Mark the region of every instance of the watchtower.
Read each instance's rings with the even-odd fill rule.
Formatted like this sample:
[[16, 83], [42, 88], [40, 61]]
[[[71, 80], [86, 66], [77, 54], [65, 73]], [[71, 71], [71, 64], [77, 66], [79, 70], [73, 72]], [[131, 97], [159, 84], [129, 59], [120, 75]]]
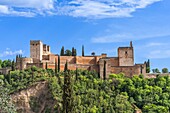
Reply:
[[34, 40], [36, 41], [31, 40], [30, 43], [30, 57], [34, 59], [41, 60], [42, 60], [43, 50], [43, 43], [39, 40]]
[[134, 51], [132, 41], [130, 43], [130, 47], [120, 47], [118, 48], [118, 52], [119, 66], [134, 66]]

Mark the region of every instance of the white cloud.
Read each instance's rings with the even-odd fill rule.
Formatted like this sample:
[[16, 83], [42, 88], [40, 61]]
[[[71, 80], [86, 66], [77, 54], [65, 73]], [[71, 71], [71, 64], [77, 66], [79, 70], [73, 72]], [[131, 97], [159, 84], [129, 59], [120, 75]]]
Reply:
[[15, 55], [20, 54], [24, 54], [23, 50], [19, 50], [13, 51], [8, 48], [6, 48], [6, 50], [4, 52], [0, 53], [0, 57], [12, 56]]
[[3, 5], [5, 5], [11, 7], [25, 8], [29, 8], [42, 9], [53, 9], [53, 5], [54, 1], [52, 0], [0, 0], [0, 4]]
[[0, 0], [0, 14], [3, 15], [9, 15], [26, 16], [27, 14], [32, 16], [39, 15], [67, 15], [75, 17], [83, 17], [92, 19], [105, 18], [125, 17], [132, 17], [131, 13], [135, 12], [136, 10], [137, 9], [144, 8], [156, 2], [160, 1], [162, 0], [65, 0], [61, 1], [57, 0]]
[[160, 0], [70, 0], [72, 1], [62, 3], [61, 7], [59, 7], [59, 10], [65, 14], [76, 17], [96, 18], [105, 18], [122, 17], [130, 17], [132, 12], [134, 12], [137, 10], [135, 9], [143, 8], [147, 7], [147, 6], [159, 1], [162, 1]]
[[170, 58], [170, 50], [154, 50], [156, 51], [151, 51], [147, 57], [153, 59], [157, 59]]
[[[120, 42], [131, 41], [144, 39], [153, 38], [158, 38], [163, 37], [170, 36], [170, 33], [161, 33], [155, 34], [157, 33], [153, 34], [138, 34], [126, 33], [123, 33], [119, 34], [115, 34], [105, 35], [94, 37], [91, 38], [91, 42], [94, 43], [109, 43]], [[152, 45], [153, 47], [153, 42]], [[151, 46], [150, 44], [149, 46]], [[158, 43], [157, 44], [158, 46]]]
[[44, 14], [51, 12], [49, 11], [54, 10], [54, 1], [52, 0], [14, 0], [16, 1], [12, 0], [0, 0], [0, 15], [16, 16], [33, 17], [37, 15], [46, 15]]
[[166, 45], [168, 44], [157, 42], [152, 42], [148, 44], [144, 47], [148, 47], [161, 46]]

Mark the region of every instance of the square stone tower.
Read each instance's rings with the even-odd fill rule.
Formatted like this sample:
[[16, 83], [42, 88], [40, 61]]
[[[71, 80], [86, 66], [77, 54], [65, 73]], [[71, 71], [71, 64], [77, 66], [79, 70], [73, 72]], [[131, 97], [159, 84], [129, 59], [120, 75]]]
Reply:
[[40, 60], [42, 60], [43, 50], [43, 43], [39, 40], [33, 40], [35, 41], [31, 40], [30, 43], [30, 57], [34, 59], [42, 61]]
[[130, 47], [120, 47], [118, 48], [118, 52], [119, 66], [134, 66], [134, 51], [133, 46], [131, 41], [130, 43]]

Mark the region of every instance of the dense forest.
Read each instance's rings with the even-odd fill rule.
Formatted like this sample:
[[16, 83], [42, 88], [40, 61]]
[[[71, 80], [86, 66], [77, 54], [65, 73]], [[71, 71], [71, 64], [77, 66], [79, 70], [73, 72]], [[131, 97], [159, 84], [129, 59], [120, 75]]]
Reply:
[[[135, 76], [131, 78], [126, 77], [123, 73], [117, 74], [110, 74], [109, 79], [103, 80], [98, 77], [98, 73], [92, 71], [90, 72], [85, 70], [81, 70], [77, 69], [76, 71], [72, 71], [68, 70], [66, 64], [64, 72], [58, 72], [58, 70], [45, 69], [41, 69], [36, 67], [32, 67], [28, 69], [21, 71], [12, 71], [7, 75], [0, 75], [0, 112], [4, 112], [15, 113], [17, 109], [11, 100], [9, 95], [20, 90], [25, 89], [39, 81], [47, 81], [49, 85], [50, 93], [52, 94], [52, 98], [56, 101], [54, 108], [46, 108], [46, 113], [50, 113], [50, 109], [54, 109], [55, 113], [133, 113], [138, 110], [139, 112], [140, 110], [144, 113], [169, 113], [170, 109], [170, 76], [161, 76], [157, 75], [156, 79], [150, 78], [151, 79], [145, 78], [144, 79], [143, 75]], [[37, 107], [35, 103], [35, 105], [31, 107]]]

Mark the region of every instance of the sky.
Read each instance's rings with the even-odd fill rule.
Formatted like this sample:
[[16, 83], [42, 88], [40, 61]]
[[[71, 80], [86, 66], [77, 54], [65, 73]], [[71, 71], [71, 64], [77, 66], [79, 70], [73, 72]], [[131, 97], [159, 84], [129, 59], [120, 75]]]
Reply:
[[102, 53], [107, 53], [110, 57], [114, 56], [115, 58], [117, 55], [117, 48], [120, 47], [129, 46], [130, 41], [134, 41], [133, 42], [135, 57], [135, 63], [142, 63], [150, 58], [151, 64], [151, 68], [159, 68], [160, 70], [165, 67], [170, 69], [170, 22], [170, 10], [169, 3], [170, 5], [170, 0], [0, 0], [0, 59], [4, 60], [7, 59], [14, 59], [17, 54], [21, 54], [25, 56], [29, 57], [30, 53], [29, 48], [29, 44], [30, 40], [41, 40], [45, 43], [51, 46], [51, 51], [54, 53], [59, 54], [62, 46], [66, 49], [70, 49], [74, 46], [77, 50], [79, 55], [81, 55], [81, 48], [83, 44], [85, 48], [85, 54], [89, 55], [94, 51], [98, 56]]

